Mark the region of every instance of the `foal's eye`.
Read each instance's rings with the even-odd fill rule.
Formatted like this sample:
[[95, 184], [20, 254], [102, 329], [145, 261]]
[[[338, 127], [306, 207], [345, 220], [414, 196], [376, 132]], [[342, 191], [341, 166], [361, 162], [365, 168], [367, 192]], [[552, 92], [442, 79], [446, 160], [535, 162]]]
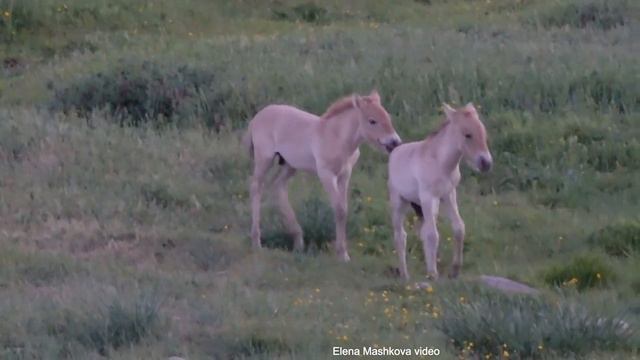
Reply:
[[466, 140], [467, 139], [471, 139], [472, 137], [472, 135], [468, 133], [466, 134], [465, 135]]
[[377, 121], [373, 119], [370, 119], [368, 120], [371, 125], [375, 125], [377, 122]]

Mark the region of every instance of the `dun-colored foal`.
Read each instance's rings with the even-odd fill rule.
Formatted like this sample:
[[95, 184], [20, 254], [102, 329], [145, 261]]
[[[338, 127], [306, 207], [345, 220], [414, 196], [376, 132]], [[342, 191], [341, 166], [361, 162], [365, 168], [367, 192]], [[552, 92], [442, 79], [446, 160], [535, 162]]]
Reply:
[[294, 237], [294, 248], [299, 251], [304, 247], [302, 230], [288, 199], [287, 184], [298, 169], [316, 173], [329, 196], [334, 213], [336, 230], [335, 249], [339, 258], [345, 261], [349, 261], [346, 240], [347, 202], [347, 192], [352, 169], [359, 157], [359, 145], [365, 141], [389, 152], [402, 142], [393, 127], [389, 114], [383, 107], [378, 93], [374, 90], [369, 96], [352, 95], [339, 100], [330, 106], [321, 117], [287, 105], [269, 105], [256, 114], [250, 123], [245, 142], [253, 158], [254, 166], [250, 187], [252, 218], [251, 239], [254, 248], [261, 248], [260, 231], [260, 208], [266, 173], [270, 169], [277, 157], [280, 169], [273, 183], [279, 207], [284, 219], [285, 226]]
[[434, 279], [438, 277], [437, 264], [437, 257], [439, 238], [436, 222], [441, 203], [452, 225], [454, 236], [454, 247], [452, 267], [450, 277], [454, 278], [458, 276], [462, 262], [465, 225], [458, 211], [456, 188], [461, 178], [459, 164], [463, 158], [472, 169], [483, 172], [490, 170], [492, 163], [492, 157], [488, 149], [486, 131], [473, 104], [469, 104], [457, 110], [444, 103], [446, 119], [439, 129], [422, 141], [407, 143], [397, 147], [389, 157], [389, 178], [388, 185], [394, 231], [394, 242], [400, 265], [400, 273], [405, 279], [409, 278], [406, 262], [406, 232], [404, 228], [404, 221], [409, 205], [413, 207], [421, 221], [418, 225], [419, 236], [422, 240], [428, 275]]

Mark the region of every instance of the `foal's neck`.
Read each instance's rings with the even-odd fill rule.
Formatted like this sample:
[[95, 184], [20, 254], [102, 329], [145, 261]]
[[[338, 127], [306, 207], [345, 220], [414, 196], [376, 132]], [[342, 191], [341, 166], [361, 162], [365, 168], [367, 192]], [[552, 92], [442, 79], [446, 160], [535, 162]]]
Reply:
[[456, 129], [454, 124], [448, 124], [432, 139], [437, 161], [446, 174], [450, 174], [452, 172], [458, 167], [462, 157], [462, 144], [457, 140], [455, 135]]
[[324, 133], [326, 136], [330, 136], [332, 141], [336, 146], [341, 147], [347, 151], [349, 155], [356, 151], [356, 150], [364, 140], [359, 131], [359, 122], [356, 115], [356, 109], [349, 109], [332, 117], [325, 119], [326, 123], [325, 125], [328, 131]]

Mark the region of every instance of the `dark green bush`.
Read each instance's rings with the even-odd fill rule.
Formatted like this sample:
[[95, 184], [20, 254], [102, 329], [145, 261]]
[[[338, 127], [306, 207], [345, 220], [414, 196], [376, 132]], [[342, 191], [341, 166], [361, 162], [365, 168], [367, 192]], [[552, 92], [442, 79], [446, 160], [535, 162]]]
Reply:
[[39, 22], [32, 6], [26, 1], [0, 0], [0, 40], [5, 41], [9, 41], [13, 39], [18, 32], [36, 26]]
[[0, 286], [12, 283], [27, 283], [36, 286], [51, 286], [67, 279], [75, 274], [82, 273], [84, 270], [70, 259], [66, 258], [57, 258], [46, 254], [36, 253], [26, 253], [5, 248], [2, 255], [0, 255], [0, 261], [3, 265], [0, 269]]
[[565, 127], [563, 134], [563, 139], [566, 141], [570, 141], [571, 137], [575, 137], [578, 143], [585, 145], [590, 145], [601, 141], [606, 140], [605, 129], [595, 127], [591, 127], [580, 124], [570, 124]]
[[102, 355], [108, 355], [110, 350], [133, 345], [138, 343], [145, 337], [158, 334], [161, 322], [158, 310], [159, 305], [158, 300], [148, 296], [142, 296], [131, 302], [123, 302], [119, 300], [115, 300], [96, 311], [88, 313], [83, 313], [72, 308], [64, 308], [54, 307], [42, 321], [48, 336], [55, 338], [62, 348], [63, 355], [79, 345], [87, 350], [97, 352]]
[[286, 342], [278, 337], [271, 335], [262, 335], [254, 334], [245, 337], [233, 344], [229, 352], [230, 353], [234, 354], [234, 357], [241, 357], [263, 355], [267, 354], [273, 356], [287, 354], [291, 352], [292, 350]]
[[278, 8], [272, 9], [273, 16], [276, 20], [291, 21], [295, 22], [298, 21], [309, 23], [323, 23], [329, 21], [327, 9], [313, 2], [308, 2], [288, 8]]
[[544, 282], [551, 286], [573, 286], [579, 290], [583, 290], [607, 284], [615, 280], [616, 276], [612, 268], [601, 258], [594, 255], [582, 255], [574, 258], [570, 261], [565, 263], [553, 266], [544, 272], [543, 277]]
[[634, 169], [640, 168], [640, 144], [633, 140], [629, 141], [624, 141], [602, 142], [588, 146], [586, 154], [586, 163], [598, 171], [603, 172], [611, 172], [620, 167], [626, 167]]
[[105, 353], [109, 347], [115, 349], [140, 342], [143, 338], [151, 334], [158, 321], [158, 313], [157, 304], [147, 301], [140, 301], [128, 306], [116, 301], [108, 306], [108, 309], [103, 318], [97, 318], [91, 319], [85, 323], [85, 335], [79, 334], [79, 338], [83, 345], [97, 349], [99, 353]]
[[626, 221], [608, 225], [601, 229], [595, 232], [589, 237], [589, 241], [593, 244], [601, 247], [609, 254], [615, 256], [629, 256], [631, 253], [640, 251], [640, 224], [636, 221]]
[[[315, 196], [303, 202], [296, 212], [296, 216], [304, 232], [304, 240], [306, 248], [313, 251], [318, 250], [326, 250], [335, 237], [335, 227], [333, 211], [331, 207], [323, 201]], [[264, 246], [272, 248], [277, 248], [291, 250], [293, 247], [293, 239], [291, 235], [286, 232], [280, 218], [280, 214], [278, 209], [274, 208], [269, 210], [269, 214], [263, 221], [262, 241]]]
[[216, 76], [212, 70], [184, 65], [169, 66], [153, 62], [120, 61], [116, 66], [105, 71], [81, 77], [70, 83], [54, 86], [54, 96], [51, 106], [53, 110], [66, 112], [73, 111], [85, 116], [95, 110], [108, 109], [119, 123], [134, 126], [149, 122], [155, 125], [163, 125], [169, 123], [180, 123], [194, 117], [199, 118], [210, 128], [218, 129], [234, 125], [225, 123], [228, 118], [245, 120], [254, 109], [250, 106], [245, 106], [236, 89], [235, 93], [227, 86], [216, 82]]
[[436, 326], [452, 340], [455, 347], [480, 356], [491, 354], [501, 357], [506, 350], [511, 357], [518, 358], [544, 357], [549, 354], [580, 354], [595, 350], [629, 349], [633, 345], [632, 332], [627, 322], [619, 318], [600, 316], [593, 314], [585, 307], [563, 300], [554, 303], [538, 297], [520, 296], [512, 296], [492, 291], [484, 290], [465, 296], [465, 301], [461, 302], [458, 297], [443, 300], [443, 314]]
[[497, 153], [507, 152], [521, 157], [533, 159], [538, 141], [538, 136], [531, 132], [520, 131], [506, 134], [497, 137], [491, 144], [493, 151]]
[[627, 3], [624, 1], [586, 0], [588, 1], [575, 1], [567, 3], [563, 3], [552, 9], [541, 17], [541, 24], [547, 27], [561, 27], [568, 26], [578, 28], [584, 28], [591, 27], [605, 30], [624, 25], [627, 21], [625, 17], [628, 11]]
[[193, 262], [201, 271], [219, 271], [225, 269], [237, 261], [241, 257], [246, 254], [245, 250], [238, 247], [231, 247], [228, 243], [223, 241], [218, 237], [211, 238], [207, 237], [196, 237], [188, 240], [185, 246], [190, 257], [188, 261]]
[[176, 208], [185, 207], [189, 205], [189, 200], [173, 193], [166, 185], [160, 184], [143, 184], [140, 191], [142, 198], [147, 204], [165, 208], [175, 207]]

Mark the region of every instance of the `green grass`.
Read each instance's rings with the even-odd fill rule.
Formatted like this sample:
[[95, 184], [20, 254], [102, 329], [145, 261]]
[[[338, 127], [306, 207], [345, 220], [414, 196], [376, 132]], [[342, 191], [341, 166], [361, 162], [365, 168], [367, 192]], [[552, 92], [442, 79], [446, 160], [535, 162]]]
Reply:
[[[638, 358], [640, 312], [636, 215], [640, 198], [640, 112], [640, 56], [637, 45], [640, 7], [631, 1], [442, 1], [303, 1], [101, 1], [0, 0], [0, 267], [0, 358], [169, 358], [328, 358], [333, 346], [437, 347], [445, 358], [505, 357], [505, 349], [512, 358]], [[247, 122], [258, 109], [273, 102], [293, 104], [320, 114], [332, 100], [352, 92], [367, 92], [377, 87], [400, 135], [406, 140], [421, 139], [441, 122], [440, 103], [476, 103], [487, 126], [495, 165], [492, 173], [479, 175], [464, 167], [458, 198], [467, 230], [462, 281], [441, 280], [429, 290], [408, 289], [397, 277], [386, 191], [386, 156], [365, 145], [351, 181], [348, 228], [351, 263], [339, 263], [330, 250], [334, 224], [326, 196], [314, 176], [300, 173], [292, 182], [290, 196], [305, 232], [308, 251], [294, 254], [272, 199], [265, 200], [263, 239], [268, 248], [257, 255], [250, 250], [248, 184], [251, 165], [239, 141]], [[543, 290], [539, 297], [505, 296], [468, 285], [479, 274], [506, 276]], [[421, 247], [409, 217], [408, 261], [413, 280], [420, 281], [426, 272]], [[451, 231], [443, 220], [439, 267], [446, 270], [452, 256]]]
[[565, 299], [555, 300], [526, 296], [512, 296], [485, 291], [470, 290], [466, 297], [446, 299], [444, 307], [445, 311], [437, 327], [453, 340], [454, 346], [460, 349], [463, 355], [482, 354], [499, 357], [538, 358], [550, 353], [559, 356], [570, 354], [582, 354], [592, 351], [631, 348], [638, 345], [633, 340], [633, 331], [624, 318], [595, 314], [581, 306]]

